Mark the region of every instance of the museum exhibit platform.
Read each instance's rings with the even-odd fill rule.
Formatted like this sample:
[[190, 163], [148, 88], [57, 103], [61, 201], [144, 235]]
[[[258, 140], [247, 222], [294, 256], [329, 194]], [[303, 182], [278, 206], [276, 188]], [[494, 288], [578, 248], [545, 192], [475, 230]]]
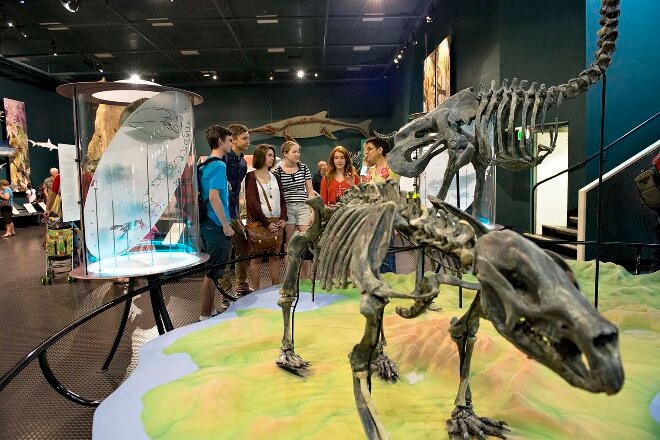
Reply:
[[[293, 439], [364, 438], [353, 398], [350, 366], [346, 355], [362, 336], [364, 319], [359, 312], [359, 294], [352, 288], [330, 292], [317, 291], [312, 303], [309, 282], [303, 282], [295, 319], [296, 352], [311, 364], [309, 377], [299, 377], [276, 367], [282, 328], [277, 289], [271, 286], [240, 299], [216, 318], [178, 328], [145, 344], [140, 350], [138, 366], [127, 380], [99, 406], [94, 416], [93, 439], [205, 439], [282, 438]], [[633, 276], [615, 264], [600, 265], [600, 312], [619, 327], [621, 354], [626, 377], [622, 390], [617, 395], [592, 394], [572, 387], [547, 368], [531, 360], [500, 336], [489, 321], [482, 321], [472, 361], [471, 387], [476, 411], [482, 416], [507, 421], [512, 431], [506, 435], [511, 439], [633, 438], [638, 439], [658, 438], [660, 431], [660, 391], [657, 374], [657, 353], [660, 348], [660, 273]], [[378, 414], [392, 438], [419, 439], [445, 437], [445, 421], [453, 410], [458, 383], [458, 352], [447, 331], [451, 318], [465, 312], [458, 308], [458, 289], [444, 286], [435, 302], [442, 310], [428, 311], [418, 319], [406, 320], [394, 313], [395, 307], [408, 304], [405, 300], [394, 300], [386, 307], [384, 323], [387, 354], [399, 365], [400, 381], [391, 385], [373, 377], [372, 391]], [[569, 262], [587, 299], [592, 297], [595, 263]], [[414, 285], [414, 275], [385, 274], [384, 278], [399, 292], [411, 291]], [[470, 304], [475, 292], [465, 290], [464, 305]]]

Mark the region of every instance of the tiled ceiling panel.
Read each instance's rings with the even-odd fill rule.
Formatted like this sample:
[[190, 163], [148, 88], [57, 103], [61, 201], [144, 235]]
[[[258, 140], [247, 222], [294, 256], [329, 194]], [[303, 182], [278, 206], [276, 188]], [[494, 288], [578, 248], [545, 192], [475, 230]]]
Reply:
[[[268, 81], [271, 71], [304, 69], [319, 74], [316, 81], [349, 81], [378, 79], [392, 66], [392, 60], [402, 45], [408, 41], [433, 1], [429, 0], [99, 0], [82, 0], [78, 13], [67, 12], [58, 1], [28, 1], [24, 2], [0, 1], [0, 42], [3, 55], [0, 61], [12, 74], [18, 69], [41, 79], [87, 81], [105, 77], [109, 80], [123, 79], [132, 71], [157, 78], [160, 83], [174, 86], [210, 82], [214, 84]], [[208, 69], [218, 72], [215, 81], [200, 73]], [[278, 80], [286, 81], [292, 75], [280, 73]], [[276, 21], [269, 24], [257, 24], [262, 19]], [[368, 47], [368, 50], [354, 51], [355, 46]]]

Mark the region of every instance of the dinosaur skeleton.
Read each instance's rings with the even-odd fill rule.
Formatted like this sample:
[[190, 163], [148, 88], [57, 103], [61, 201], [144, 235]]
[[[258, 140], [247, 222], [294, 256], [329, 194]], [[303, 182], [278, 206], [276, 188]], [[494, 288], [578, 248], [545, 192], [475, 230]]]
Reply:
[[[618, 330], [589, 304], [579, 290], [571, 269], [554, 253], [546, 252], [516, 233], [504, 230], [490, 232], [473, 217], [431, 196], [432, 208], [424, 207], [418, 199], [399, 192], [395, 183], [360, 185], [345, 193], [334, 210], [324, 209], [320, 197], [308, 202], [315, 211], [315, 222], [305, 234], [294, 234], [288, 249], [289, 265], [279, 301], [284, 317], [284, 334], [278, 366], [304, 375], [309, 364], [295, 353], [291, 336], [291, 305], [297, 295], [298, 273], [304, 250], [309, 246], [316, 248], [315, 268], [319, 284], [328, 291], [334, 286], [346, 288], [349, 277], [361, 293], [360, 312], [366, 319], [364, 336], [349, 354], [357, 409], [367, 437], [371, 439], [388, 439], [387, 433], [379, 419], [370, 393], [372, 368], [395, 370], [394, 364], [381, 353], [381, 342], [384, 309], [390, 298], [403, 298], [415, 300], [410, 307], [399, 307], [396, 311], [402, 318], [414, 318], [423, 313], [438, 294], [440, 284], [459, 286], [479, 291], [465, 315], [459, 319], [453, 318], [449, 331], [459, 350], [460, 380], [454, 410], [447, 424], [450, 438], [467, 438], [472, 435], [482, 438], [487, 435], [503, 438], [508, 429], [505, 422], [477, 416], [473, 409], [469, 378], [470, 364], [480, 319], [490, 320], [498, 332], [525, 354], [550, 368], [572, 385], [593, 392], [617, 393], [623, 383], [623, 372], [618, 349]], [[414, 242], [455, 259], [464, 272], [472, 269], [480, 283], [468, 283], [452, 273], [425, 274], [410, 295], [395, 291], [380, 278], [380, 266], [388, 250], [392, 228], [408, 236]]]
[[[346, 288], [349, 277], [361, 293], [360, 312], [366, 319], [364, 335], [349, 355], [357, 410], [367, 437], [371, 439], [386, 439], [388, 435], [377, 414], [371, 391], [372, 366], [389, 379], [396, 378], [396, 366], [382, 354], [383, 312], [391, 297], [415, 300], [410, 307], [399, 307], [396, 311], [402, 318], [414, 318], [426, 310], [437, 295], [441, 284], [460, 286], [479, 291], [466, 313], [460, 319], [452, 318], [449, 332], [459, 351], [460, 381], [453, 411], [447, 425], [450, 439], [492, 436], [503, 438], [508, 430], [506, 423], [475, 415], [469, 381], [470, 365], [480, 319], [490, 320], [497, 331], [522, 352], [553, 370], [571, 385], [593, 392], [617, 393], [622, 386], [624, 378], [618, 347], [618, 330], [585, 300], [568, 265], [556, 254], [542, 250], [521, 236], [507, 230], [489, 231], [475, 218], [431, 196], [432, 209], [423, 206], [418, 199], [399, 192], [397, 184], [359, 185], [345, 193], [333, 210], [324, 208], [320, 197], [307, 201], [315, 212], [313, 225], [304, 233], [295, 233], [288, 245], [289, 263], [278, 303], [283, 310], [284, 330], [278, 366], [302, 375], [310, 364], [295, 353], [292, 335], [291, 309], [298, 292], [298, 281], [303, 252], [310, 246], [315, 254], [314, 270], [322, 287], [329, 291], [334, 285]], [[503, 84], [502, 89], [476, 94], [470, 89], [459, 92], [429, 114], [406, 125], [394, 137], [395, 147], [387, 157], [394, 170], [408, 176], [419, 175], [434, 154], [447, 149], [454, 167], [472, 161], [482, 176], [474, 198], [477, 208], [486, 165], [494, 162], [515, 169], [535, 166], [553, 150], [557, 127], [551, 130], [551, 146], [533, 156], [528, 138], [514, 145], [512, 125], [522, 104], [523, 128], [534, 125], [540, 107], [543, 119], [548, 108], [576, 95], [598, 79], [609, 63], [616, 36], [618, 0], [603, 0], [599, 51], [592, 67], [565, 85], [547, 88], [534, 84], [525, 91], [525, 83]], [[415, 288], [410, 294], [398, 293], [381, 279], [379, 268], [387, 252], [393, 228], [399, 231], [414, 243], [453, 259], [462, 272], [473, 271], [480, 283], [468, 283], [453, 273], [419, 275]], [[430, 150], [411, 162], [411, 151], [430, 145]], [[488, 143], [489, 136], [496, 140], [493, 147]], [[530, 107], [532, 112], [530, 123], [526, 122]]]
[[[448, 151], [448, 162], [438, 197], [444, 201], [453, 178], [458, 170], [470, 162], [476, 171], [476, 185], [474, 193], [473, 213], [478, 217], [484, 184], [486, 169], [492, 164], [516, 171], [530, 168], [539, 164], [554, 150], [558, 134], [558, 120], [552, 125], [547, 126], [550, 136], [549, 146], [539, 145], [535, 153], [531, 132], [537, 130], [540, 115], [540, 129], [543, 133], [546, 128], [545, 120], [548, 110], [587, 91], [589, 87], [599, 81], [610, 63], [618, 33], [619, 0], [602, 0], [598, 48], [594, 60], [588, 68], [566, 83], [551, 87], [533, 82], [504, 79], [498, 89], [493, 81], [487, 91], [482, 85], [477, 93], [472, 89], [465, 89], [450, 97], [430, 112], [410, 122], [392, 135], [382, 136], [394, 142], [394, 148], [388, 154], [388, 162], [395, 173], [408, 177], [418, 176], [432, 158], [444, 151]], [[521, 140], [516, 140], [515, 131], [516, 126], [521, 127]]]

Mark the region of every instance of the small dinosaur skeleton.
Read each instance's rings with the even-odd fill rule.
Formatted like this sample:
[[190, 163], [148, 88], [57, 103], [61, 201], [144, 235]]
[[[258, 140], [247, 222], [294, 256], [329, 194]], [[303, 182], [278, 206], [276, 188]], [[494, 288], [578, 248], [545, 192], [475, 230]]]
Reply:
[[[345, 193], [334, 210], [324, 209], [319, 197], [308, 202], [315, 211], [315, 224], [304, 234], [295, 234], [288, 247], [289, 263], [279, 302], [284, 314], [284, 334], [278, 366], [302, 374], [310, 364], [295, 353], [291, 333], [291, 306], [297, 294], [298, 274], [303, 252], [310, 244], [316, 249], [315, 267], [320, 285], [328, 291], [335, 285], [346, 288], [349, 277], [361, 293], [360, 312], [366, 319], [365, 334], [349, 355], [357, 409], [367, 437], [371, 439], [386, 439], [388, 435], [379, 419], [371, 395], [372, 368], [392, 373], [397, 368], [382, 352], [381, 342], [384, 309], [390, 298], [414, 299], [412, 306], [396, 308], [402, 318], [414, 318], [424, 312], [437, 295], [441, 284], [460, 286], [479, 291], [465, 315], [459, 319], [452, 319], [449, 331], [459, 350], [460, 380], [454, 411], [447, 423], [450, 439], [467, 438], [471, 435], [483, 438], [487, 435], [503, 438], [508, 428], [504, 422], [478, 416], [474, 413], [469, 382], [470, 363], [480, 318], [491, 320], [498, 332], [525, 354], [550, 368], [572, 385], [593, 392], [616, 393], [622, 386], [624, 377], [618, 349], [618, 330], [587, 302], [576, 284], [574, 274], [562, 259], [554, 253], [546, 252], [516, 233], [504, 230], [490, 232], [473, 217], [430, 196], [433, 208], [424, 207], [418, 199], [399, 192], [396, 183], [359, 185]], [[393, 228], [408, 236], [413, 243], [424, 244], [430, 251], [452, 256], [464, 271], [472, 269], [480, 283], [469, 283], [454, 274], [442, 273], [424, 275], [409, 295], [395, 291], [380, 278], [380, 266], [387, 252]]]
[[[432, 158], [446, 150], [448, 154], [448, 162], [438, 197], [444, 201], [453, 178], [458, 170], [469, 163], [473, 164], [476, 174], [476, 185], [474, 193], [473, 213], [478, 218], [486, 170], [491, 165], [496, 165], [512, 170], [521, 170], [537, 166], [555, 149], [558, 132], [558, 120], [547, 128], [550, 135], [549, 146], [539, 145], [535, 153], [531, 131], [537, 129], [540, 111], [540, 129], [542, 133], [546, 129], [545, 120], [548, 110], [587, 91], [589, 87], [599, 81], [610, 63], [618, 33], [619, 0], [602, 0], [598, 48], [593, 63], [576, 77], [563, 84], [548, 87], [533, 81], [528, 87], [528, 81], [514, 78], [510, 83], [506, 78], [498, 89], [492, 81], [489, 91], [482, 86], [477, 93], [472, 89], [465, 89], [453, 95], [430, 112], [408, 123], [393, 135], [383, 136], [394, 142], [394, 148], [387, 154], [388, 162], [395, 173], [408, 177], [418, 176]], [[515, 135], [516, 127], [521, 127], [521, 140], [517, 140]]]

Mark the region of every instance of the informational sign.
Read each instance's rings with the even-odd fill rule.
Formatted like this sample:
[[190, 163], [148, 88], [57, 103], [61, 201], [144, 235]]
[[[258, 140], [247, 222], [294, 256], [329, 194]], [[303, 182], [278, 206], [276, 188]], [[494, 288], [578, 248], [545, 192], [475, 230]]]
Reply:
[[67, 222], [80, 220], [80, 212], [79, 169], [76, 160], [76, 149], [74, 145], [66, 144], [59, 144], [58, 148], [60, 176], [60, 191], [62, 203], [62, 217], [64, 222]]

